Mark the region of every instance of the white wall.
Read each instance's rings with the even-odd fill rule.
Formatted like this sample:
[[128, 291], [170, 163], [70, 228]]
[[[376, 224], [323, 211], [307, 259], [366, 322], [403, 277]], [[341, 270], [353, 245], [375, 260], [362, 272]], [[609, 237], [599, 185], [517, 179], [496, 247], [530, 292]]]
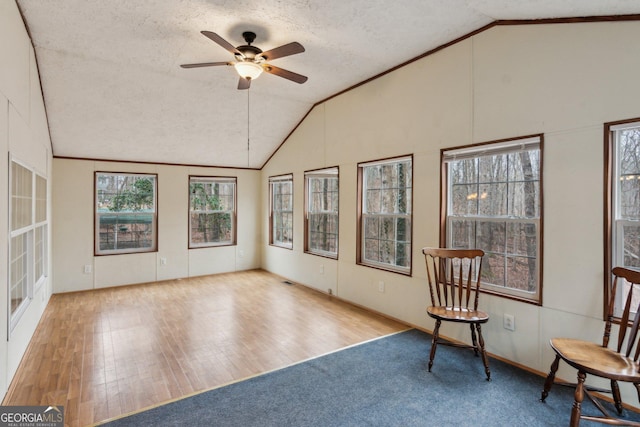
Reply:
[[[56, 158], [53, 162], [53, 173], [55, 185], [53, 189], [53, 213], [54, 217], [53, 238], [54, 292], [66, 292], [205, 275], [258, 268], [260, 264], [260, 172], [255, 170], [178, 166], [64, 159]], [[94, 256], [94, 175], [95, 171], [106, 172], [133, 172], [158, 174], [158, 252], [102, 256]], [[237, 245], [210, 248], [188, 249], [188, 200], [189, 175], [237, 177], [237, 195], [238, 227]], [[85, 265], [91, 266], [91, 273], [85, 273]], [[166, 264], [161, 264], [161, 258], [166, 258]]]
[[[49, 267], [45, 283], [34, 295], [27, 309], [23, 314], [20, 321], [10, 335], [8, 329], [8, 229], [8, 179], [9, 159], [13, 158], [48, 178], [48, 194], [51, 194], [51, 145], [38, 71], [32, 46], [16, 4], [12, 1], [1, 1], [0, 6], [0, 76], [0, 198], [1, 202], [0, 219], [0, 300], [0, 401], [5, 395], [9, 384], [32, 336], [51, 294], [51, 263]], [[48, 217], [51, 218], [50, 202], [48, 207]]]
[[[539, 306], [485, 295], [482, 302], [492, 317], [484, 329], [489, 352], [546, 374], [554, 356], [547, 341], [557, 335], [601, 340], [604, 272], [603, 233], [603, 123], [640, 117], [637, 71], [640, 67], [640, 45], [631, 41], [640, 39], [640, 21], [618, 22], [504, 26], [494, 27], [315, 107], [314, 109], [263, 169], [262, 184], [263, 268], [326, 292], [329, 288], [340, 297], [430, 330], [434, 324], [423, 311], [429, 302], [421, 247], [439, 244], [439, 203], [440, 149], [493, 140], [543, 133], [544, 236], [543, 305]], [[407, 154], [414, 154], [413, 271], [412, 278], [356, 265], [356, 163]], [[303, 171], [330, 166], [340, 167], [340, 198], [339, 261], [331, 260], [303, 253]], [[294, 250], [268, 246], [268, 177], [285, 173], [294, 174]], [[468, 329], [446, 324], [443, 335], [469, 342]], [[512, 332], [502, 328], [503, 313], [515, 314], [516, 331]], [[573, 380], [576, 372], [563, 366], [558, 376]], [[635, 402], [635, 392], [625, 387], [626, 401]], [[378, 281], [385, 281], [385, 292], [378, 292]]]

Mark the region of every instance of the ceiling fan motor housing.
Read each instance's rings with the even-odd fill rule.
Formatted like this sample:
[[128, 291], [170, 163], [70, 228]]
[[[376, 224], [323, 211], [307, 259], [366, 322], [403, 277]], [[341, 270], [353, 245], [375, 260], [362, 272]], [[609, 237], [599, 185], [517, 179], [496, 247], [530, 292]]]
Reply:
[[247, 44], [239, 46], [236, 49], [244, 55], [244, 59], [239, 55], [235, 55], [237, 60], [253, 60], [264, 51], [255, 46], [251, 46], [256, 37], [255, 33], [248, 31], [247, 32], [243, 32], [242, 36]]

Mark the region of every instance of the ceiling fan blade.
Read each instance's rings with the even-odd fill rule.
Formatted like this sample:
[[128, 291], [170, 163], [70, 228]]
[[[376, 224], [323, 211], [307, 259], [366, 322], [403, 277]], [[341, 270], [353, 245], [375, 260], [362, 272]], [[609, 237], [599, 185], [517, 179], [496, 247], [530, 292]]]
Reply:
[[232, 45], [216, 33], [209, 31], [201, 31], [201, 33], [234, 55], [239, 55], [244, 58], [244, 55]]
[[260, 54], [264, 58], [270, 61], [279, 58], [296, 54], [304, 52], [305, 48], [301, 44], [297, 42], [293, 42], [288, 44], [269, 50]]
[[180, 67], [185, 68], [195, 68], [202, 67], [215, 66], [228, 65], [232, 65], [231, 63], [227, 62], [207, 62], [209, 63], [204, 63], [184, 64], [180, 65]]
[[301, 84], [307, 81], [309, 79], [305, 76], [301, 75], [269, 64], [270, 65], [263, 65], [264, 71], [292, 81]]
[[250, 88], [250, 86], [251, 80], [240, 77], [239, 80], [237, 89], [240, 90], [245, 90]]

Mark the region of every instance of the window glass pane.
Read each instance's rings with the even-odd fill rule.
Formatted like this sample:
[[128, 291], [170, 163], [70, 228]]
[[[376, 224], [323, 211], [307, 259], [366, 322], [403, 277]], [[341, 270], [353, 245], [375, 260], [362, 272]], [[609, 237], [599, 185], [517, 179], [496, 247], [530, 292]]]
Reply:
[[622, 240], [623, 250], [623, 267], [640, 268], [640, 224], [636, 225], [623, 225], [623, 236]]
[[472, 184], [455, 184], [452, 186], [450, 195], [451, 201], [451, 215], [476, 215], [478, 210], [478, 185], [474, 183]]
[[29, 238], [31, 233], [27, 232], [11, 238], [10, 269], [10, 312], [13, 315], [28, 296], [29, 277], [28, 272], [29, 265], [28, 264]]
[[508, 176], [507, 172], [508, 168], [508, 159], [506, 154], [501, 155], [485, 156], [478, 158], [478, 182], [483, 183], [503, 183], [508, 180]]
[[374, 239], [365, 238], [364, 253], [365, 259], [371, 261], [380, 261], [379, 253], [380, 251], [379, 244], [380, 246], [380, 240]]
[[492, 217], [507, 216], [507, 183], [494, 183], [492, 184], [480, 184], [477, 198], [478, 200], [478, 215], [488, 217]]
[[448, 246], [452, 248], [471, 248], [476, 247], [475, 241], [476, 237], [476, 221], [470, 221], [457, 219], [453, 219], [450, 223], [450, 241]]
[[525, 182], [516, 182], [509, 186], [509, 192], [508, 199], [511, 201], [509, 205], [509, 216], [521, 218], [536, 218], [540, 216], [539, 207], [540, 198], [539, 193], [539, 181], [527, 181]]
[[382, 203], [382, 195], [381, 190], [377, 189], [366, 189], [366, 198], [365, 213], [374, 213], [381, 212], [382, 208], [381, 209]]
[[46, 220], [47, 209], [47, 196], [46, 179], [36, 174], [36, 216], [35, 221], [39, 223]]
[[452, 184], [467, 184], [472, 183], [474, 184], [478, 182], [478, 159], [467, 159], [453, 162], [450, 163], [450, 177]]
[[97, 253], [121, 253], [150, 251], [155, 249], [156, 217], [156, 175], [105, 173], [96, 173], [96, 189]]
[[486, 252], [505, 253], [505, 243], [506, 224], [505, 222], [483, 221], [478, 221], [477, 226], [478, 234], [476, 238], [476, 246], [481, 248]]
[[483, 261], [481, 277], [483, 282], [499, 287], [505, 287], [506, 278], [505, 263], [505, 255], [487, 252]]
[[35, 228], [35, 247], [34, 254], [35, 276], [35, 283], [42, 277], [46, 274], [46, 266], [45, 262], [46, 250], [46, 232], [47, 228], [46, 225]]
[[535, 258], [537, 253], [537, 249], [538, 244], [536, 232], [536, 227], [535, 223], [514, 222], [509, 222], [507, 225], [507, 252], [511, 254], [525, 256]]
[[535, 273], [537, 267], [535, 258], [513, 257], [507, 257], [507, 263], [508, 277], [505, 283], [506, 286], [526, 292], [536, 292]]
[[11, 162], [11, 181], [12, 185], [11, 198], [11, 230], [17, 230], [31, 225], [33, 221], [32, 207], [33, 189], [33, 173], [28, 169], [15, 162]]

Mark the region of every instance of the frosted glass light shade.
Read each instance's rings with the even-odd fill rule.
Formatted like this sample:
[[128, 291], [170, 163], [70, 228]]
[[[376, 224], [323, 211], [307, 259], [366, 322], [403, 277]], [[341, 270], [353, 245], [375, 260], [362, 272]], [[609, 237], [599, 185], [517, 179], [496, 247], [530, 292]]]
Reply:
[[234, 66], [239, 75], [243, 78], [253, 80], [260, 76], [263, 70], [261, 66], [255, 63], [251, 62], [247, 62], [243, 61], [244, 62], [237, 62]]

